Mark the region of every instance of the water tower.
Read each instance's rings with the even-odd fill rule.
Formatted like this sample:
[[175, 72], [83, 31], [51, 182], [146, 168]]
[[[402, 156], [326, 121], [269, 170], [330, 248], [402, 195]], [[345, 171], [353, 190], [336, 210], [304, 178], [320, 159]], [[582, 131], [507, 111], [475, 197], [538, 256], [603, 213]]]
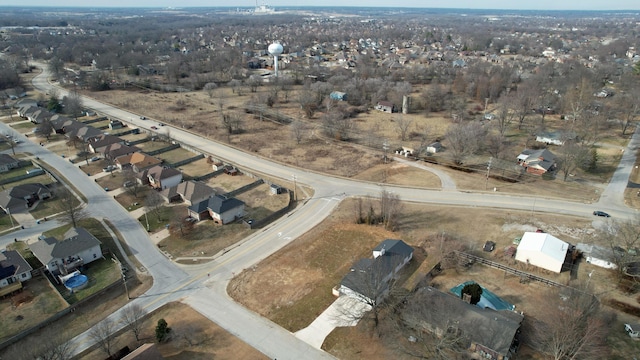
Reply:
[[278, 56], [282, 54], [283, 50], [283, 46], [281, 44], [277, 43], [273, 43], [268, 47], [268, 51], [273, 57], [274, 55], [274, 62], [275, 76], [278, 77]]

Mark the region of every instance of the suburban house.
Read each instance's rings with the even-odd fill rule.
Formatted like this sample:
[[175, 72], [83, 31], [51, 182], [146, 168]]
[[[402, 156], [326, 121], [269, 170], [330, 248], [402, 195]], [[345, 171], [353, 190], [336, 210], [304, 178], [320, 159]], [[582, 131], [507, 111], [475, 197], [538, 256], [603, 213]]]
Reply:
[[145, 343], [127, 355], [120, 360], [160, 360], [165, 359], [161, 354], [158, 349], [155, 343]]
[[236, 220], [244, 215], [244, 209], [245, 203], [235, 198], [228, 198], [222, 195], [216, 195], [214, 196], [194, 204], [188, 208], [189, 215], [198, 220], [202, 220], [210, 218], [217, 224], [227, 224]]
[[212, 197], [216, 194], [215, 190], [204, 183], [191, 180], [185, 181], [164, 190], [159, 194], [165, 198], [167, 202], [175, 202], [180, 201], [190, 206], [199, 203]]
[[39, 108], [38, 109], [32, 112], [27, 112], [25, 113], [28, 120], [35, 124], [40, 124], [50, 119], [53, 115], [54, 114], [50, 112], [45, 109]]
[[111, 135], [103, 134], [98, 137], [91, 139], [88, 144], [89, 148], [89, 151], [93, 153], [97, 153], [99, 148], [103, 148], [109, 145], [119, 143], [124, 143], [124, 140], [118, 137]]
[[392, 102], [386, 101], [379, 101], [376, 106], [375, 109], [383, 112], [394, 113], [392, 112], [397, 112], [397, 110], [395, 106]]
[[103, 131], [91, 126], [86, 125], [76, 129], [76, 131], [72, 133], [69, 133], [65, 131], [65, 135], [70, 138], [74, 136], [84, 142], [88, 142], [95, 138], [98, 138], [104, 135]]
[[143, 171], [139, 173], [143, 184], [148, 184], [152, 187], [156, 189], [164, 190], [177, 185], [182, 181], [182, 172], [176, 169], [170, 167], [158, 165]]
[[534, 150], [525, 148], [517, 158], [518, 164], [523, 167], [527, 173], [541, 175], [547, 172], [555, 170], [556, 166], [556, 156], [547, 149], [542, 149]]
[[616, 255], [613, 250], [602, 246], [582, 243], [578, 243], [576, 246], [576, 250], [582, 253], [582, 255], [587, 263], [597, 266], [609, 269], [615, 269], [619, 266], [616, 265]]
[[569, 244], [547, 233], [529, 232], [525, 232], [517, 247], [515, 259], [553, 272], [560, 273], [565, 262], [569, 248]]
[[128, 155], [141, 151], [139, 147], [127, 145], [120, 143], [114, 143], [101, 147], [97, 147], [96, 152], [101, 154], [107, 159], [113, 160], [121, 156]]
[[640, 338], [640, 324], [636, 323], [631, 323], [633, 324], [625, 324], [625, 330], [630, 337], [635, 338]]
[[78, 267], [88, 264], [103, 257], [100, 246], [101, 242], [95, 237], [83, 228], [70, 228], [64, 235], [64, 240], [60, 241], [52, 237], [45, 238], [29, 245], [29, 247], [36, 257], [52, 275], [67, 274], [74, 271]]
[[8, 172], [10, 170], [16, 168], [20, 167], [19, 166], [20, 161], [7, 154], [0, 154], [0, 173]]
[[412, 259], [414, 249], [402, 240], [386, 239], [373, 249], [373, 258], [364, 258], [357, 261], [343, 278], [338, 289], [338, 295], [346, 295], [368, 304], [376, 303], [382, 300], [389, 290], [389, 284], [399, 271]]
[[564, 132], [555, 131], [553, 132], [545, 132], [541, 133], [536, 136], [536, 141], [539, 142], [544, 143], [548, 145], [555, 145], [559, 146], [564, 145], [565, 141], [574, 139], [577, 136], [574, 134]]
[[39, 183], [31, 183], [27, 184], [22, 184], [6, 190], [0, 191], [0, 208], [7, 213], [22, 211], [31, 207], [40, 199], [46, 199], [51, 197], [51, 191], [45, 186]]
[[482, 359], [505, 360], [513, 358], [519, 346], [519, 329], [524, 318], [522, 314], [509, 310], [501, 310], [497, 311], [489, 308], [483, 308], [470, 304], [455, 296], [444, 293], [432, 287], [422, 287], [408, 297], [402, 311], [402, 321], [410, 327], [419, 331], [427, 331], [439, 337], [454, 336], [463, 343], [469, 352], [478, 354]]
[[127, 167], [131, 167], [135, 172], [140, 172], [155, 166], [160, 165], [162, 161], [154, 157], [145, 154], [141, 152], [137, 152], [131, 154], [119, 156], [120, 157], [115, 158], [115, 164], [118, 168], [122, 169]]
[[31, 274], [32, 268], [26, 261], [18, 251], [10, 250], [3, 250], [0, 254], [0, 289], [16, 283], [20, 283], [29, 280], [32, 276]]

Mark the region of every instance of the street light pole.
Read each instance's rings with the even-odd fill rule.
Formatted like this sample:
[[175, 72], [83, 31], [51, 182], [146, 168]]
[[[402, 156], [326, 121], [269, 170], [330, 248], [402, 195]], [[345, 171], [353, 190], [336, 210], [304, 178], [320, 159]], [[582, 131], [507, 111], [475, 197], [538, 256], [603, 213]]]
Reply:
[[148, 233], [150, 230], [150, 229], [147, 213], [148, 212], [144, 211], [145, 218], [147, 231]]

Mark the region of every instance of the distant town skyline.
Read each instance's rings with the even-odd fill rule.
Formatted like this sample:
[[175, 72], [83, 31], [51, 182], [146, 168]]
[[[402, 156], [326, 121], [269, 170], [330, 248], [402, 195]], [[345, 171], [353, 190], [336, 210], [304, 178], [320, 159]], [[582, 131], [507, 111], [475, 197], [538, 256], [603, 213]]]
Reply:
[[[490, 0], [479, 1], [475, 0], [459, 0], [452, 3], [432, 0], [406, 0], [400, 3], [390, 0], [353, 0], [347, 3], [341, 0], [326, 0], [322, 1], [300, 0], [278, 0], [266, 1], [258, 0], [257, 4], [268, 4], [275, 8], [293, 6], [317, 6], [327, 7], [336, 6], [369, 7], [447, 8], [468, 9], [542, 10], [640, 10], [640, 0], [618, 0], [614, 1], [596, 0], [540, 0], [536, 1]], [[163, 8], [168, 7], [182, 8], [187, 7], [251, 7], [257, 5], [255, 0], [243, 0], [233, 3], [220, 0], [183, 0], [179, 1], [169, 0], [139, 0], [134, 2], [129, 0], [95, 0], [88, 2], [84, 0], [58, 0], [54, 2], [47, 0], [22, 0], [24, 1], [1, 4], [5, 1], [0, 1], [0, 5], [15, 6], [35, 6], [58, 7], [157, 7]]]

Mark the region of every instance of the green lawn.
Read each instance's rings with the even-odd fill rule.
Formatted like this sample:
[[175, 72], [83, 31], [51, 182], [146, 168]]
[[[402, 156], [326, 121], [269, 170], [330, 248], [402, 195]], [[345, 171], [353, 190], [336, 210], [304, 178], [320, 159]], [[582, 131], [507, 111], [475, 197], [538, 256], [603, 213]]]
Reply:
[[[62, 200], [54, 196], [54, 197], [40, 202], [34, 209], [30, 211], [31, 215], [36, 219], [40, 219], [46, 217], [50, 217], [63, 211], [65, 208]], [[74, 196], [73, 198], [74, 206], [79, 206], [80, 204], [78, 200]]]
[[[146, 229], [146, 224], [147, 218], [149, 223], [149, 231], [154, 232], [158, 230], [162, 230], [165, 226], [171, 222], [176, 207], [170, 207], [164, 206], [158, 209], [157, 213], [152, 210], [148, 211], [145, 219], [144, 215], [138, 218], [138, 220]], [[186, 217], [186, 210], [185, 215]]]
[[100, 259], [85, 265], [83, 270], [81, 272], [88, 277], [88, 286], [82, 290], [77, 290], [72, 293], [62, 285], [56, 284], [56, 288], [70, 305], [75, 303], [101, 290], [107, 286], [121, 279], [121, 271], [117, 264], [109, 258]]
[[29, 129], [32, 129], [36, 127], [36, 126], [34, 123], [30, 122], [23, 122], [25, 123], [21, 123], [12, 125], [9, 125], [14, 129], [24, 133], [25, 132], [21, 130]]
[[197, 154], [181, 148], [177, 148], [169, 151], [158, 154], [156, 157], [162, 160], [164, 160], [165, 164], [170, 164], [196, 156]]

